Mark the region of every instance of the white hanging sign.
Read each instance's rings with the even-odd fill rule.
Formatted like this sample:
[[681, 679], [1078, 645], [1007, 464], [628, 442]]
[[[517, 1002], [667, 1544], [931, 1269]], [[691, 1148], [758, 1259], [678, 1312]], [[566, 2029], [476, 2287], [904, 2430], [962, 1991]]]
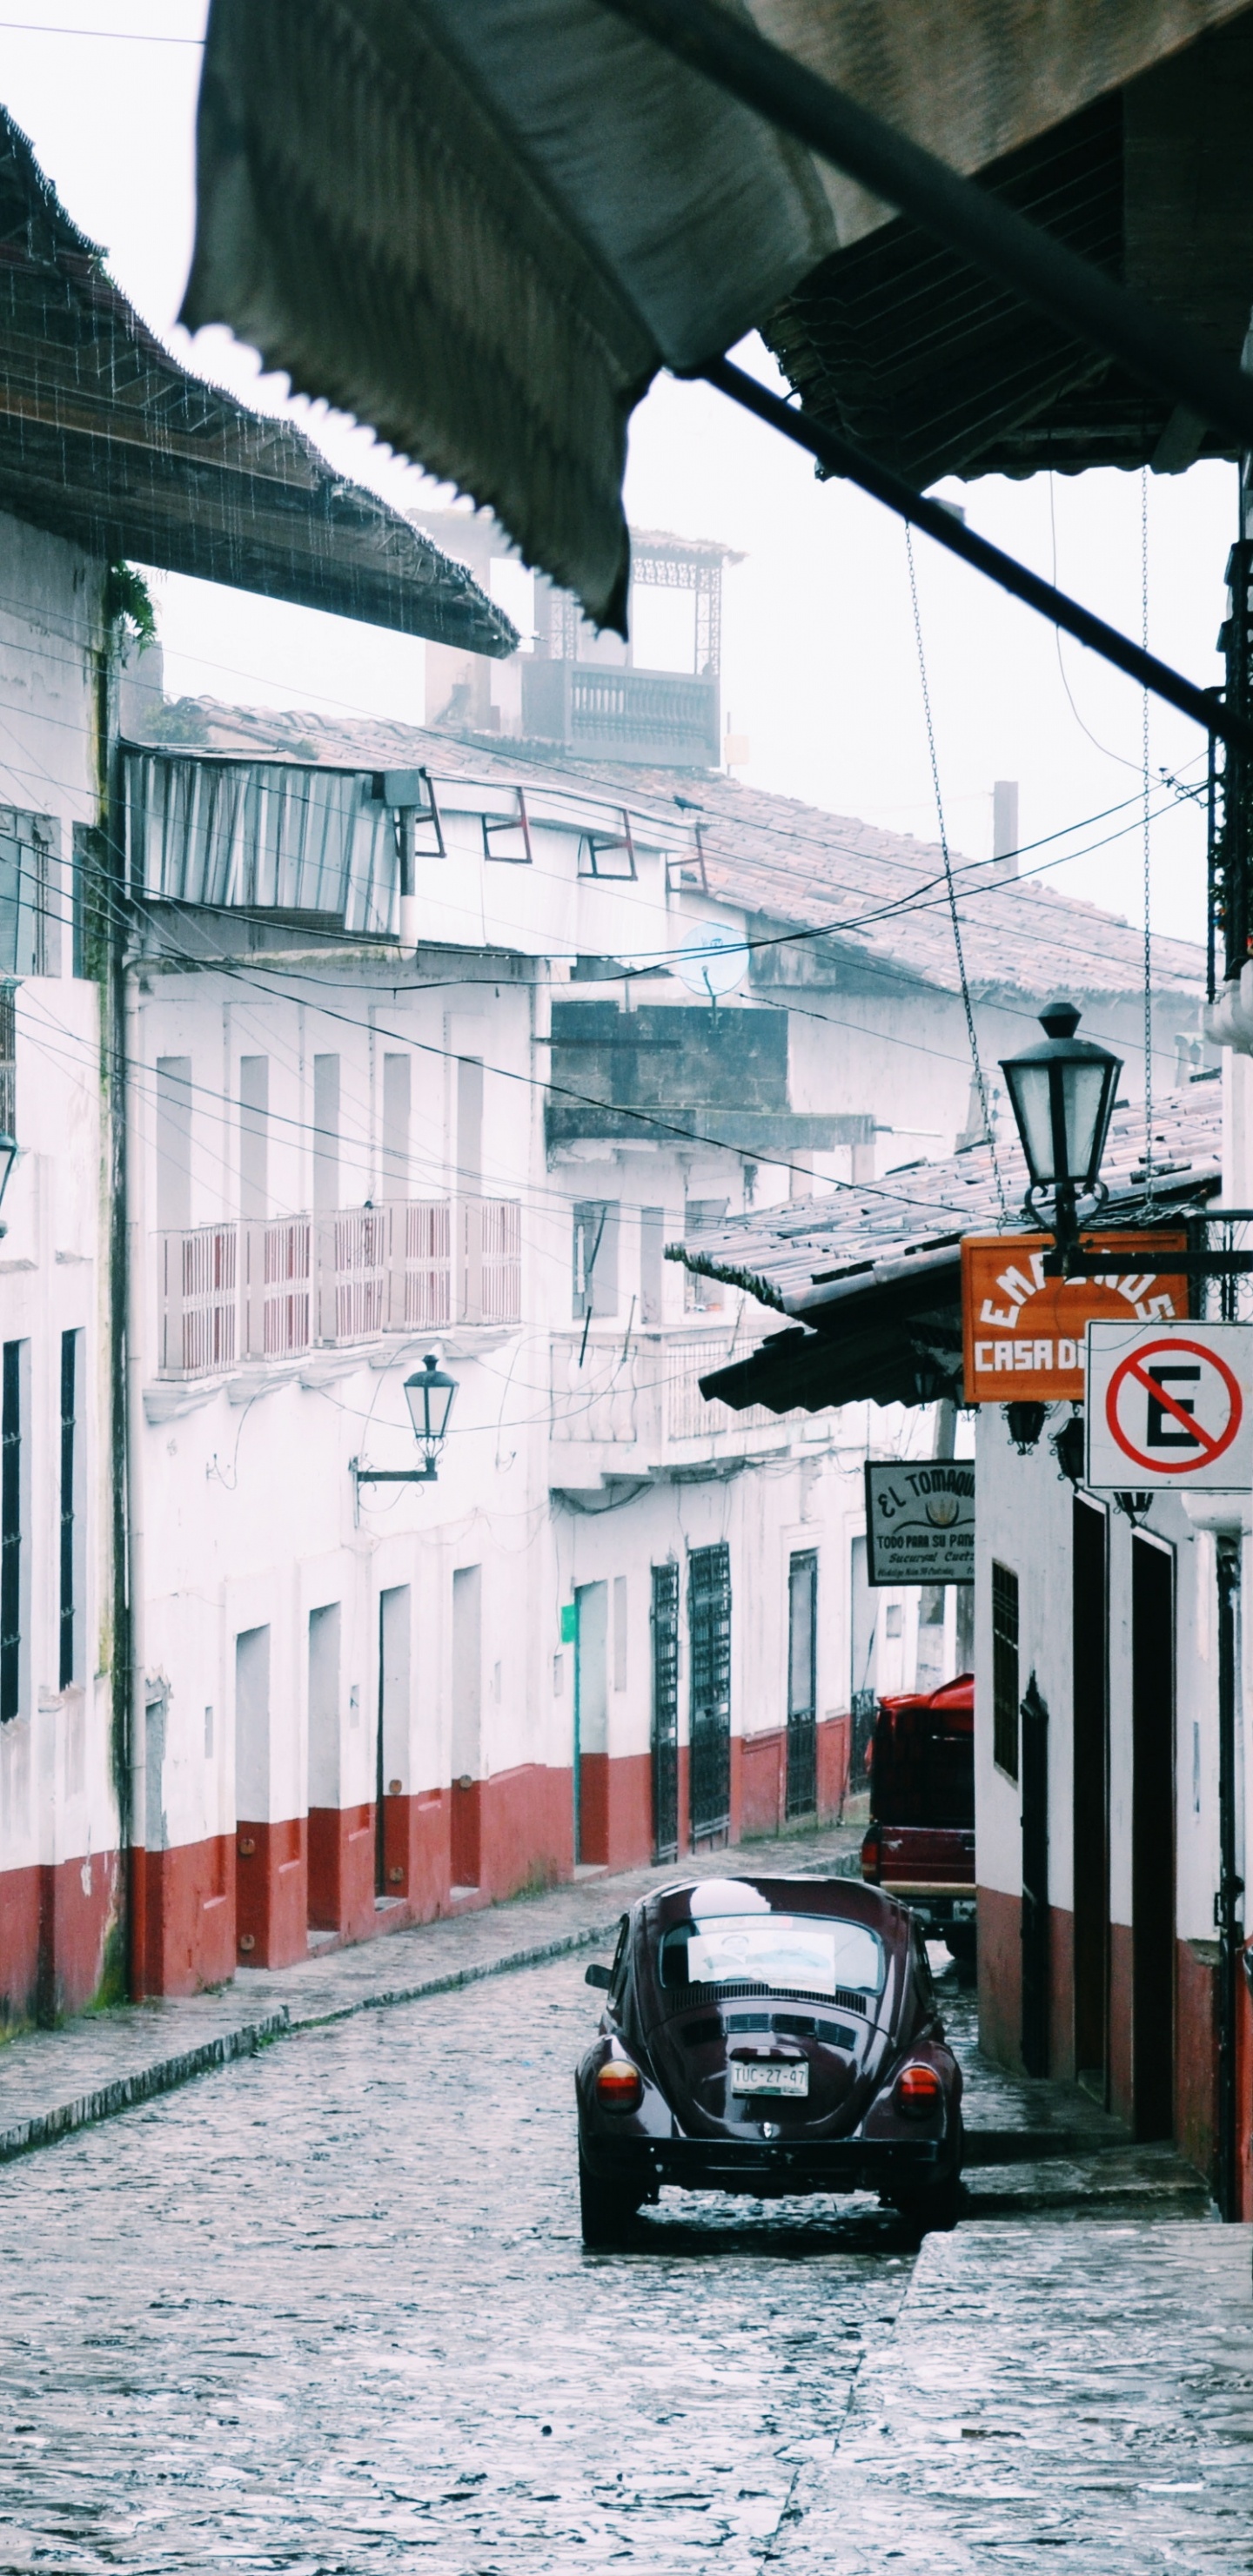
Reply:
[[871, 1586], [883, 1587], [927, 1583], [966, 1583], [974, 1580], [975, 1498], [975, 1461], [968, 1459], [896, 1463], [866, 1462], [867, 1579]]
[[1253, 1483], [1253, 1326], [1244, 1324], [1143, 1326], [1094, 1321], [1088, 1326], [1086, 1483], [1097, 1491], [1158, 1490], [1249, 1491]]

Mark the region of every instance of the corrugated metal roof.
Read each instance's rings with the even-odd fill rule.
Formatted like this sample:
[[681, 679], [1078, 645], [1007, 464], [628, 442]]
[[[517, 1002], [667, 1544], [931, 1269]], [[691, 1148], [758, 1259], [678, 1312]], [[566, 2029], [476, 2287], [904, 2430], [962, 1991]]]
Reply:
[[[964, 1233], [995, 1231], [1004, 1224], [989, 1147], [978, 1143], [945, 1160], [903, 1166], [874, 1184], [850, 1184], [802, 1202], [791, 1201], [729, 1222], [670, 1250], [687, 1267], [747, 1289], [760, 1300], [790, 1314], [816, 1316], [832, 1288], [892, 1264], [958, 1246]], [[1152, 1134], [1154, 1193], [1161, 1214], [1214, 1190], [1221, 1172], [1222, 1086], [1213, 1078], [1171, 1095], [1154, 1116]], [[1101, 1172], [1119, 1223], [1137, 1221], [1145, 1212], [1145, 1120], [1141, 1105], [1115, 1111]], [[997, 1148], [1011, 1228], [1022, 1228], [1027, 1176], [1017, 1136], [1002, 1132]]]
[[[1231, 437], [1175, 410], [1172, 400], [966, 264], [915, 224], [899, 217], [821, 262], [768, 321], [764, 332], [809, 413], [921, 487], [942, 475], [1082, 470], [1100, 464], [1177, 471], [1198, 455], [1234, 455]], [[1235, 363], [1247, 331], [1253, 247], [1253, 207], [1247, 182], [1247, 139], [1253, 88], [1253, 18], [1246, 9], [1161, 63], [982, 163], [979, 186], [1164, 311], [1184, 317]]]
[[[847, 982], [861, 961], [880, 987], [886, 970], [951, 993], [957, 982], [939, 846], [739, 783], [723, 772], [678, 773], [596, 761], [579, 762], [537, 743], [499, 743], [372, 720], [333, 723], [311, 714], [235, 708], [200, 698], [169, 705], [147, 738], [191, 747], [367, 768], [427, 766], [434, 776], [558, 784], [656, 818], [673, 833], [675, 853], [693, 852], [696, 826], [709, 893], [748, 915], [757, 936], [794, 928], [825, 933], [819, 950], [831, 981]], [[1142, 932], [1124, 920], [1028, 877], [1005, 878], [993, 864], [955, 859], [967, 972], [976, 995], [1042, 997], [1062, 986], [1080, 996], [1135, 993], [1143, 978]], [[1187, 941], [1154, 938], [1154, 990], [1203, 998], [1204, 951]], [[755, 950], [754, 975], [770, 979], [773, 951]]]
[[[701, 1379], [702, 1392], [740, 1410], [760, 1403], [775, 1411], [822, 1410], [857, 1401], [914, 1405], [962, 1393], [960, 1242], [964, 1233], [997, 1231], [1003, 1222], [989, 1150], [978, 1146], [940, 1163], [919, 1164], [886, 1176], [874, 1190], [855, 1185], [806, 1203], [785, 1205], [696, 1235], [669, 1253], [691, 1268], [747, 1289], [760, 1300], [799, 1319], [791, 1329], [770, 1337], [748, 1356]], [[1102, 1167], [1110, 1198], [1101, 1222], [1118, 1228], [1160, 1222], [1212, 1198], [1220, 1184], [1221, 1100], [1216, 1082], [1173, 1097], [1153, 1124], [1153, 1184], [1150, 1192], [1143, 1160], [1146, 1141], [1142, 1109], [1116, 1113]], [[1011, 1224], [1021, 1228], [1025, 1172], [1016, 1142], [1000, 1151]]]
[[[619, 496], [629, 415], [658, 367], [696, 367], [765, 321], [802, 279], [884, 222], [887, 209], [866, 184], [811, 156], [636, 26], [589, 0], [213, 0], [199, 101], [197, 240], [183, 317], [191, 327], [224, 320], [304, 390], [350, 409], [398, 448], [497, 511], [529, 562], [576, 591], [595, 621], [621, 627], [629, 562]], [[1230, 0], [947, 0], [942, 11], [914, 0], [749, 0], [736, 13], [959, 172], [979, 171], [1159, 63], [1173, 82], [1180, 48], [1242, 7]], [[1180, 137], [1201, 159], [1175, 175], [1165, 154], [1149, 196], [1170, 206], [1163, 232], [1186, 238], [1210, 189], [1204, 161], [1221, 96]], [[1182, 261], [1184, 312], [1203, 302], [1208, 263]], [[1043, 374], [1051, 385], [1057, 357], [1044, 331]]]

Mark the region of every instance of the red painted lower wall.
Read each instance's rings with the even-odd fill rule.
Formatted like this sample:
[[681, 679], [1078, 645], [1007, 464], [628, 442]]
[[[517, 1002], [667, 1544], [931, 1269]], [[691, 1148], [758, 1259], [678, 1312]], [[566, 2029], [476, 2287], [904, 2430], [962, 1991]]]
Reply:
[[27, 2025], [36, 2018], [38, 1995], [40, 1924], [40, 1870], [36, 1866], [0, 1873], [0, 2030], [7, 2034]]
[[1237, 2022], [1236, 2079], [1238, 2133], [1237, 2148], [1237, 2214], [1244, 2222], [1253, 2219], [1253, 1993], [1250, 1989], [1247, 1962], [1253, 1951], [1250, 1943], [1241, 1959], [1238, 1992]]
[[1019, 1897], [981, 1886], [977, 1890], [979, 2031], [981, 2047], [999, 2064], [1021, 2069], [1021, 1905]]
[[741, 1785], [739, 1832], [747, 1837], [776, 1834], [785, 1809], [786, 1787], [786, 1730], [779, 1727], [743, 1738], [740, 1763]]
[[[776, 1727], [732, 1740], [733, 1774], [732, 1837], [774, 1836], [786, 1830], [787, 1762], [787, 1727]], [[840, 1815], [847, 1792], [851, 1737], [851, 1717], [843, 1713], [820, 1721], [816, 1731], [816, 1817], [821, 1822]]]
[[[234, 1833], [157, 1853], [136, 1849], [129, 1856], [132, 1993], [187, 1995], [227, 1982], [240, 1964], [281, 1969], [307, 1956], [310, 1927], [350, 1943], [569, 1879], [574, 1865], [573, 1779], [569, 1769], [522, 1765], [464, 1789], [448, 1788], [388, 1797], [384, 1814], [385, 1909], [376, 1905], [375, 1809], [368, 1804], [275, 1822], [241, 1820]], [[0, 1874], [0, 2033], [49, 2013], [79, 2010], [97, 1997], [108, 1941], [119, 1914], [116, 1856], [92, 1860], [88, 1890], [80, 1861], [46, 1874], [36, 1870]], [[615, 1872], [646, 1863], [654, 1854], [651, 1757], [584, 1757], [581, 1776], [584, 1856]], [[776, 1729], [761, 1738], [732, 1740], [732, 1835], [779, 1831], [785, 1797], [785, 1733]], [[847, 1784], [849, 1720], [826, 1720], [817, 1733], [819, 1812], [837, 1812]], [[679, 1852], [690, 1849], [688, 1753], [679, 1748]]]
[[1070, 1910], [1050, 1907], [1050, 2076], [1057, 2081], [1073, 2082], [1075, 2074], [1074, 1959], [1074, 1917]]
[[529, 1888], [550, 1886], [570, 1877], [573, 1867], [573, 1780], [571, 1770], [527, 1764], [489, 1778], [481, 1784], [480, 1891], [488, 1901], [499, 1901]]
[[616, 1871], [642, 1865], [652, 1857], [653, 1844], [651, 1756], [647, 1754], [613, 1759], [604, 1754], [585, 1755], [580, 1762], [580, 1858], [585, 1862], [599, 1864]]
[[1130, 1926], [1112, 1922], [1109, 1927], [1108, 2084], [1109, 2109], [1130, 2125], [1134, 2115], [1133, 2090], [1133, 1933]]
[[240, 1819], [236, 1832], [236, 1947], [240, 1964], [278, 1969], [308, 1955], [308, 1889], [306, 1819], [302, 1817], [276, 1821], [254, 1822]]
[[310, 1808], [307, 1820], [307, 1920], [309, 1927], [337, 1932], [354, 1941], [368, 1937], [374, 1928], [376, 1904], [376, 1809], [371, 1802], [341, 1809]]
[[482, 1877], [482, 1829], [483, 1783], [475, 1778], [452, 1782], [449, 1793], [450, 1829], [450, 1868], [452, 1885], [463, 1890], [480, 1887]]
[[132, 1891], [142, 1895], [142, 1988], [135, 1989], [149, 1995], [190, 1995], [230, 1981], [236, 1967], [235, 1835], [225, 1835], [159, 1852], [133, 1852]]
[[1175, 2126], [1176, 2144], [1211, 2185], [1215, 2184], [1218, 2123], [1218, 2050], [1219, 2044], [1218, 1947], [1210, 1941], [1178, 1941], [1176, 1947]]
[[39, 2022], [47, 2026], [102, 1999], [121, 2000], [108, 1994], [111, 1942], [119, 1923], [119, 1855], [113, 1851], [0, 1873], [0, 2036]]
[[387, 1797], [384, 1818], [385, 1872], [388, 1896], [405, 1904], [409, 1922], [430, 1922], [447, 1910], [450, 1882], [450, 1793], [447, 1789]]
[[817, 1811], [820, 1822], [841, 1816], [849, 1788], [852, 1735], [852, 1719], [850, 1714], [842, 1713], [820, 1721], [817, 1730]]

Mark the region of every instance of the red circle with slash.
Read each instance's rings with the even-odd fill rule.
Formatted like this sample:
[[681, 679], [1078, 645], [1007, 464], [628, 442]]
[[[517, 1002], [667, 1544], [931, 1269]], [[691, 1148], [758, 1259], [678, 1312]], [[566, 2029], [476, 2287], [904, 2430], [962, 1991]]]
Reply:
[[[1114, 1441], [1132, 1463], [1159, 1475], [1186, 1475], [1221, 1459], [1238, 1434], [1243, 1416], [1243, 1399], [1239, 1383], [1227, 1362], [1207, 1346], [1171, 1336], [1133, 1351], [1115, 1368], [1106, 1393], [1106, 1422]], [[1213, 1371], [1221, 1383], [1229, 1411], [1222, 1431], [1210, 1432], [1149, 1373], [1146, 1363], [1156, 1355], [1187, 1354]], [[1134, 1446], [1121, 1425], [1118, 1410], [1120, 1394], [1130, 1380], [1179, 1423], [1196, 1446], [1198, 1455], [1190, 1459], [1150, 1457]]]

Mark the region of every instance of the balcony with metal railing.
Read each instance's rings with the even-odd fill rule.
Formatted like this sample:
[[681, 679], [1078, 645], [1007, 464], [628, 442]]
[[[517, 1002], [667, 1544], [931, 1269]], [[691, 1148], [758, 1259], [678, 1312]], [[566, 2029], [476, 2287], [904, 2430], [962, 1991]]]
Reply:
[[583, 1485], [624, 1476], [656, 1474], [693, 1475], [752, 1454], [788, 1449], [796, 1423], [809, 1417], [795, 1414], [780, 1416], [761, 1406], [739, 1413], [701, 1396], [699, 1379], [734, 1356], [732, 1333], [722, 1330], [647, 1332], [627, 1337], [577, 1330], [552, 1336], [550, 1370], [550, 1430], [557, 1480]]
[[476, 1198], [427, 1202], [393, 1201], [318, 1214], [206, 1225], [159, 1235], [159, 1375], [188, 1381], [231, 1370], [244, 1362], [272, 1362], [377, 1341], [382, 1335], [441, 1330], [455, 1324], [508, 1326], [521, 1317], [521, 1215], [519, 1202]]

